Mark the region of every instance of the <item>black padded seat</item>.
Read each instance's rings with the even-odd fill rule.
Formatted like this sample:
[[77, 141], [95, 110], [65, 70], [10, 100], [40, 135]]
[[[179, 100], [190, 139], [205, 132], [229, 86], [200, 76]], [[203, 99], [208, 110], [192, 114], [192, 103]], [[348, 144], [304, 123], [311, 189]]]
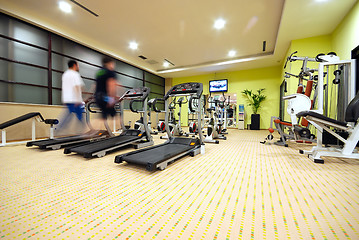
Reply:
[[55, 125], [59, 123], [58, 119], [45, 119], [44, 123], [45, 121], [45, 124], [51, 124]]
[[359, 92], [358, 92], [354, 99], [350, 102], [346, 110], [345, 117], [345, 121], [350, 122], [356, 122], [358, 120], [359, 116]]
[[296, 117], [305, 117], [310, 116], [335, 124], [346, 127], [347, 126], [347, 122], [357, 122], [357, 121], [359, 117], [359, 91], [356, 96], [352, 99], [348, 106], [346, 110], [345, 117], [345, 122], [338, 121], [334, 119], [329, 118], [325, 116], [312, 111], [303, 111], [298, 113]]
[[345, 127], [347, 126], [347, 123], [345, 122], [338, 121], [334, 119], [329, 118], [323, 115], [316, 112], [310, 111], [302, 111], [297, 114], [297, 117], [307, 117], [309, 116], [317, 118], [331, 123]]

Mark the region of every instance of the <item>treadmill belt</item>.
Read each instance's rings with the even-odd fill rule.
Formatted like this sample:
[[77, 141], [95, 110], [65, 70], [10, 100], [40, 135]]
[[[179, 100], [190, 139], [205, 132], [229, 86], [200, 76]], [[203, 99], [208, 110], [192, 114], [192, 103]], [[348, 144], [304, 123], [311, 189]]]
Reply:
[[31, 142], [28, 144], [35, 145], [41, 147], [45, 147], [50, 145], [59, 144], [75, 141], [88, 139], [90, 137], [81, 136], [80, 135], [76, 136], [68, 137], [53, 139], [42, 140]]
[[93, 153], [104, 150], [120, 145], [133, 142], [134, 141], [143, 137], [139, 136], [136, 136], [120, 135], [118, 136], [102, 140], [84, 145], [72, 148], [69, 150], [72, 152], [81, 153], [79, 154]]
[[171, 144], [167, 144], [157, 147], [150, 148], [140, 152], [128, 155], [123, 157], [122, 160], [128, 162], [140, 164], [145, 164], [150, 163], [155, 164], [166, 160], [194, 148], [194, 146], [180, 144], [176, 144], [170, 143]]

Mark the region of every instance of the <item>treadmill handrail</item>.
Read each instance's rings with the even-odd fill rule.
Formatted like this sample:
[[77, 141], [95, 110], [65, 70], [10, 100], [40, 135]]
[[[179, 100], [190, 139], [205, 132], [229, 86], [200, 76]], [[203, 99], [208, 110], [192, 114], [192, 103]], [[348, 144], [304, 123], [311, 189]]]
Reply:
[[157, 105], [158, 101], [164, 101], [162, 102], [166, 101], [162, 98], [154, 98], [154, 99], [151, 105], [153, 110], [158, 113], [164, 112], [164, 111], [159, 109], [158, 107], [157, 109], [156, 103]]
[[140, 88], [136, 88], [127, 90], [119, 99], [118, 101], [121, 102], [126, 99], [136, 99], [144, 101], [148, 96], [150, 91], [150, 88], [146, 87], [142, 87]]
[[[166, 100], [170, 97], [177, 96], [182, 96], [196, 94], [198, 98], [202, 95], [203, 89], [203, 84], [201, 83], [182, 83], [184, 84], [179, 84], [174, 86], [168, 91], [164, 97], [164, 100]], [[187, 89], [188, 85], [189, 86], [193, 87], [191, 89]]]
[[4, 129], [11, 126], [21, 122], [35, 117], [39, 117], [42, 122], [45, 122], [45, 120], [41, 114], [40, 112], [31, 112], [26, 114], [25, 114], [18, 117], [5, 122], [1, 124], [0, 125], [0, 129]]
[[135, 113], [144, 112], [143, 110], [138, 110], [133, 107], [133, 104], [137, 102], [142, 103], [144, 102], [144, 98], [143, 100], [133, 99], [135, 100], [131, 100], [129, 106], [131, 111]]

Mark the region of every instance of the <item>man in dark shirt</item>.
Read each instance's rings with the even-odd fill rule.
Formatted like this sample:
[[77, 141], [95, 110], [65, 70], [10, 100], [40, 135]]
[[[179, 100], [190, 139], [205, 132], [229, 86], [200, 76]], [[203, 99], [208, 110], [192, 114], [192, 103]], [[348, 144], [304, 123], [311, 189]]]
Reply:
[[115, 67], [115, 63], [110, 57], [105, 57], [102, 62], [104, 67], [97, 72], [96, 77], [96, 90], [95, 95], [97, 104], [100, 108], [102, 112], [102, 117], [105, 121], [109, 115], [113, 117], [117, 114], [114, 108], [115, 103], [116, 91], [116, 74], [114, 71]]

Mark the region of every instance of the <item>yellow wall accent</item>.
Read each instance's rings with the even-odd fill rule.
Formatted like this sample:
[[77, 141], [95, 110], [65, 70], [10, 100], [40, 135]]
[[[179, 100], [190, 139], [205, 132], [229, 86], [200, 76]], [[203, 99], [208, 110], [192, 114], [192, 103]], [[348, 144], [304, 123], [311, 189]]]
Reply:
[[[245, 124], [250, 123], [250, 116], [252, 112], [251, 108], [247, 106], [246, 99], [242, 96], [241, 91], [247, 89], [256, 91], [257, 89], [264, 88], [266, 89], [265, 94], [268, 98], [263, 103], [263, 107], [259, 112], [261, 115], [261, 129], [269, 129], [271, 116], [278, 116], [279, 112], [279, 88], [281, 80], [281, 68], [278, 66], [265, 68], [230, 72], [226, 72], [179, 78], [173, 78], [172, 83], [174, 85], [187, 82], [198, 82], [203, 83], [204, 94], [209, 94], [209, 81], [217, 79], [228, 79], [229, 86], [228, 93], [237, 94], [237, 104], [245, 104], [246, 119]], [[187, 106], [183, 107], [181, 120], [183, 126], [187, 126]]]
[[351, 50], [352, 50], [359, 45], [359, 1], [346, 16], [340, 24], [336, 28], [332, 34], [332, 43], [334, 48], [338, 55], [342, 59], [351, 59]]

